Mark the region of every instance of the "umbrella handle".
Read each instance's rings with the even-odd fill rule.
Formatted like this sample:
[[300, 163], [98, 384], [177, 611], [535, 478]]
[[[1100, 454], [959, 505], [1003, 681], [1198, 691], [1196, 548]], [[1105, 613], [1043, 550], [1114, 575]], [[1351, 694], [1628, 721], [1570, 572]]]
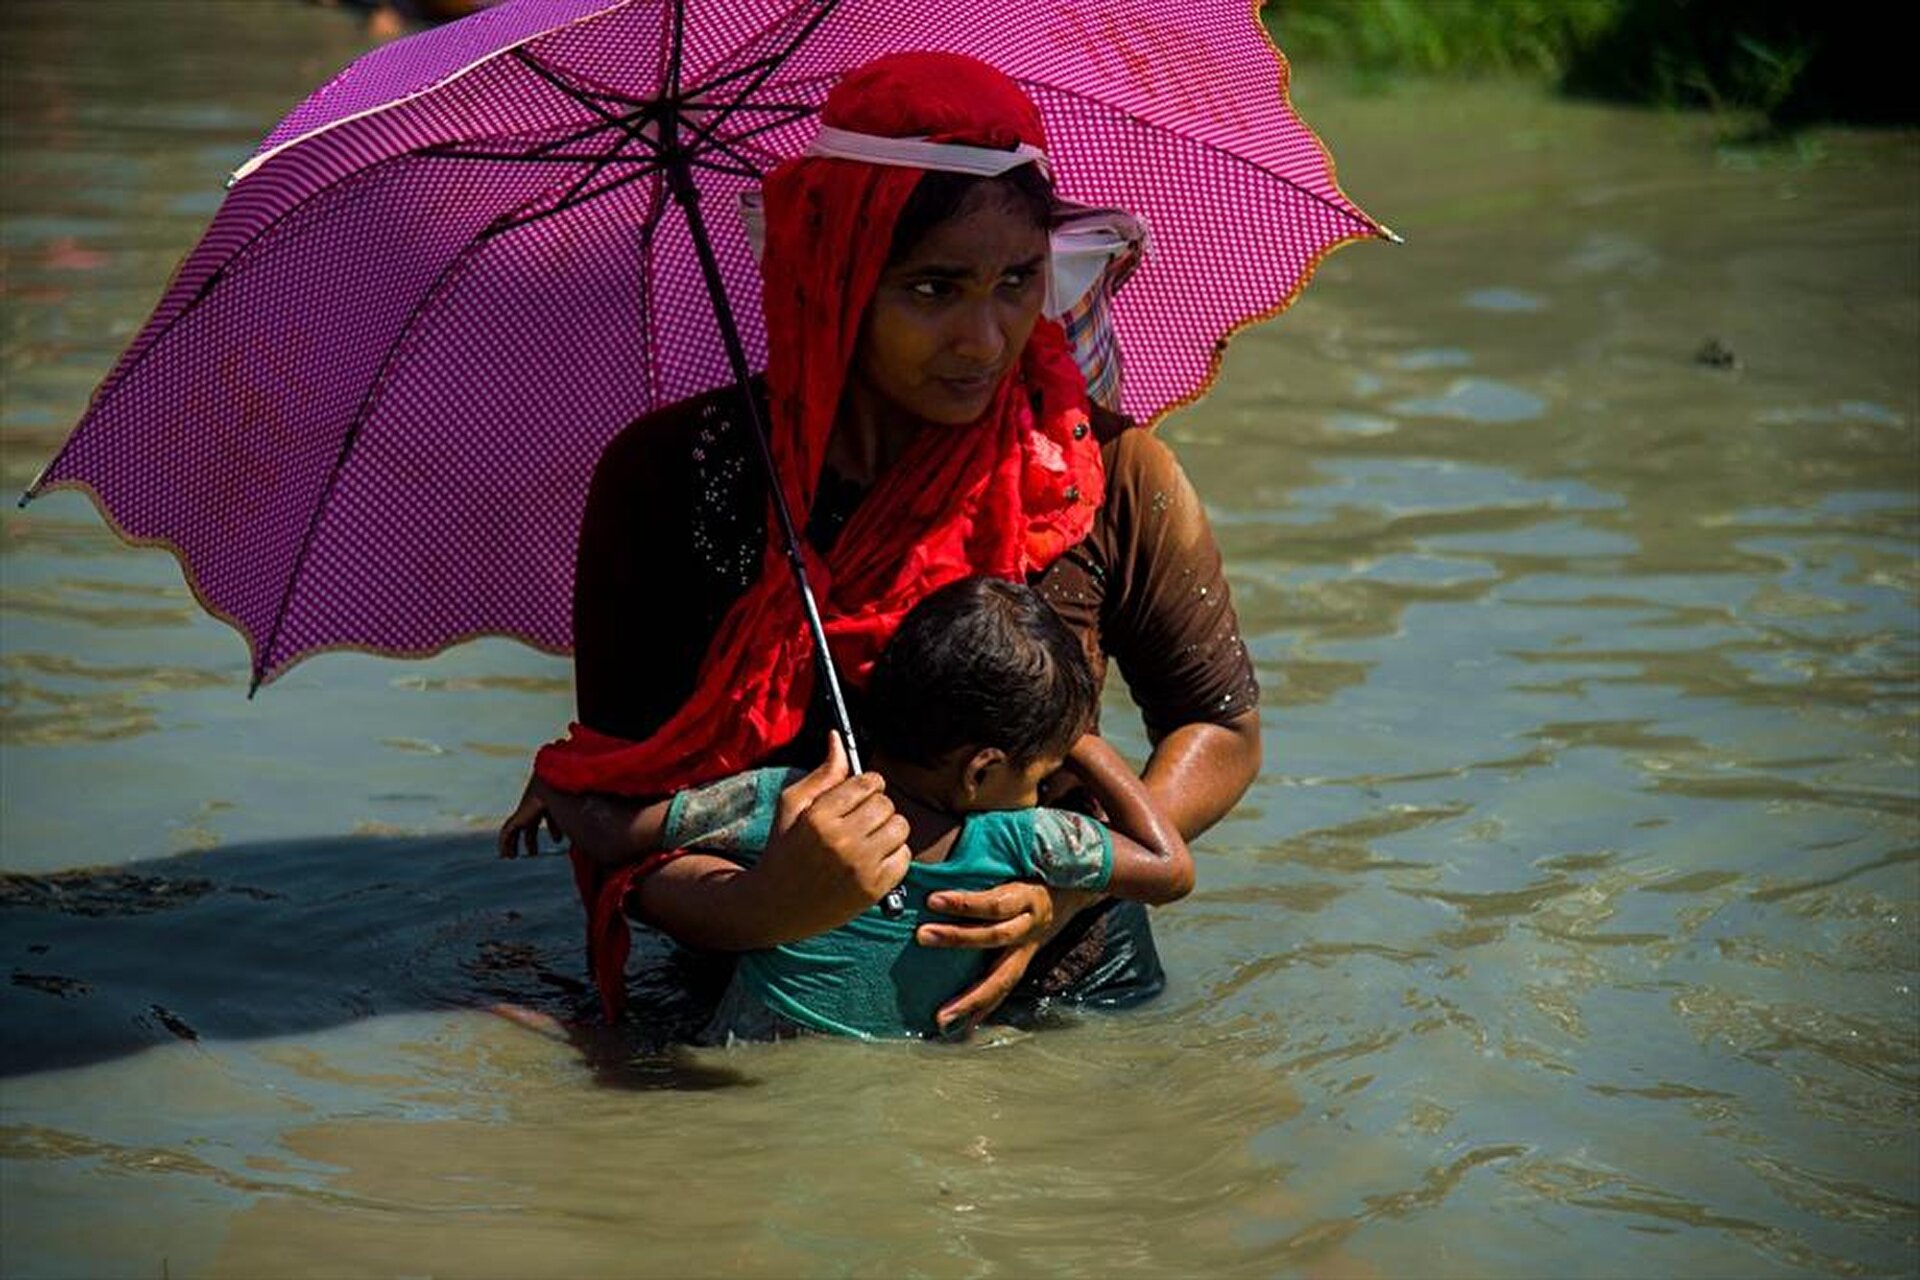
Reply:
[[[799, 538], [774, 462], [768, 431], [755, 396], [750, 389], [750, 369], [725, 290], [725, 286], [699, 206], [700, 195], [683, 153], [678, 150], [673, 116], [669, 115], [663, 123], [664, 170], [672, 195], [684, 212], [742, 402], [745, 408], [766, 474], [789, 562], [815, 652], [816, 665], [823, 678], [836, 729], [841, 734], [852, 771], [863, 772], [845, 698], [813, 592], [808, 580]], [[898, 918], [906, 909], [903, 887], [896, 885], [883, 896], [879, 905], [886, 918]]]

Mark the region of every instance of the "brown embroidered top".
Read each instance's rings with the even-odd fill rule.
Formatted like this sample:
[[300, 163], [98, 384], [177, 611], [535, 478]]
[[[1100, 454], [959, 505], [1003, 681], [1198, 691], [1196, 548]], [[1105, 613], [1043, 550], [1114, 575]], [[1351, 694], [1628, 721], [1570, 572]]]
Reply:
[[[574, 598], [577, 717], [591, 728], [628, 738], [645, 738], [691, 694], [706, 647], [730, 605], [760, 571], [768, 518], [765, 476], [736, 392], [728, 389], [668, 407], [629, 426], [608, 446], [596, 470], [582, 526]], [[1226, 723], [1257, 706], [1258, 688], [1203, 507], [1169, 448], [1128, 420], [1094, 409], [1107, 472], [1107, 495], [1093, 530], [1033, 581], [1083, 640], [1101, 682], [1109, 659], [1118, 664], [1154, 741], [1186, 723]], [[830, 474], [823, 479], [806, 535], [818, 546], [828, 547], [859, 500], [860, 490]], [[818, 711], [792, 752], [798, 760], [816, 752], [828, 721]]]

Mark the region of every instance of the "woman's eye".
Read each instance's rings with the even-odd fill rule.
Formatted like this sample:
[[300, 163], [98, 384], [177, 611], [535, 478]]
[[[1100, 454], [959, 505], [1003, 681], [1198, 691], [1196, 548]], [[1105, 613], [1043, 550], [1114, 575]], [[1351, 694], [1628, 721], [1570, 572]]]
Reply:
[[1001, 285], [1017, 290], [1022, 288], [1037, 276], [1037, 271], [1030, 268], [1019, 268], [1004, 274], [1001, 279]]
[[951, 287], [946, 281], [924, 280], [909, 284], [908, 289], [915, 297], [931, 300], [946, 297]]

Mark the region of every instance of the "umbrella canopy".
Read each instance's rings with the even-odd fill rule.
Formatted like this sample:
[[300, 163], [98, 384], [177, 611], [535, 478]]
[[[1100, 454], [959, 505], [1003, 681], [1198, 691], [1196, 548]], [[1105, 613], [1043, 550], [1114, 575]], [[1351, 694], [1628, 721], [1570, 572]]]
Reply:
[[769, 168], [804, 149], [816, 129], [810, 118], [840, 73], [883, 53], [934, 48], [977, 56], [1013, 76], [1042, 110], [1062, 196], [1137, 211], [1153, 229], [1153, 251], [1111, 306], [1127, 367], [1122, 409], [1147, 420], [1203, 392], [1234, 329], [1284, 308], [1333, 246], [1388, 233], [1340, 193], [1327, 153], [1287, 103], [1287, 67], [1243, 0], [993, 0], [515, 0], [365, 55], [299, 106], [266, 139], [67, 443], [27, 496], [58, 486], [88, 489], [123, 536], [175, 550], [201, 603], [248, 637], [256, 684], [328, 647], [422, 656], [478, 634], [506, 634], [557, 652], [569, 648], [574, 545], [589, 478], [605, 443], [636, 416], [736, 379], [680, 194], [708, 207], [713, 265], [739, 319], [746, 363], [764, 363], [757, 268], [734, 207]]

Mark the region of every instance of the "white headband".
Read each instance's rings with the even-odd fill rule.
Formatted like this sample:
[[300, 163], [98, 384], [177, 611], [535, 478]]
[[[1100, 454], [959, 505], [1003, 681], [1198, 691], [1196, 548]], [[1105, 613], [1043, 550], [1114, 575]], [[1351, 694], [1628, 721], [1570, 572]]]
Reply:
[[[1055, 226], [1051, 234], [1051, 267], [1045, 309], [1048, 315], [1063, 315], [1106, 277], [1109, 266], [1124, 264], [1112, 286], [1117, 286], [1147, 248], [1148, 234], [1142, 220], [1121, 210], [1094, 208], [1055, 200]], [[887, 138], [822, 125], [805, 153], [810, 156], [848, 159], [867, 163], [996, 177], [1030, 162], [1051, 178], [1044, 151], [1025, 143], [1011, 151], [931, 141], [926, 138]], [[740, 213], [754, 257], [759, 258], [764, 244], [765, 220], [758, 189], [741, 193]]]
[[1035, 164], [1045, 176], [1051, 177], [1046, 155], [1041, 149], [1022, 143], [1012, 150], [1006, 150], [932, 141], [925, 137], [892, 138], [844, 130], [823, 124], [807, 150], [807, 155], [854, 160], [874, 164], [948, 171], [993, 178], [1029, 162]]

